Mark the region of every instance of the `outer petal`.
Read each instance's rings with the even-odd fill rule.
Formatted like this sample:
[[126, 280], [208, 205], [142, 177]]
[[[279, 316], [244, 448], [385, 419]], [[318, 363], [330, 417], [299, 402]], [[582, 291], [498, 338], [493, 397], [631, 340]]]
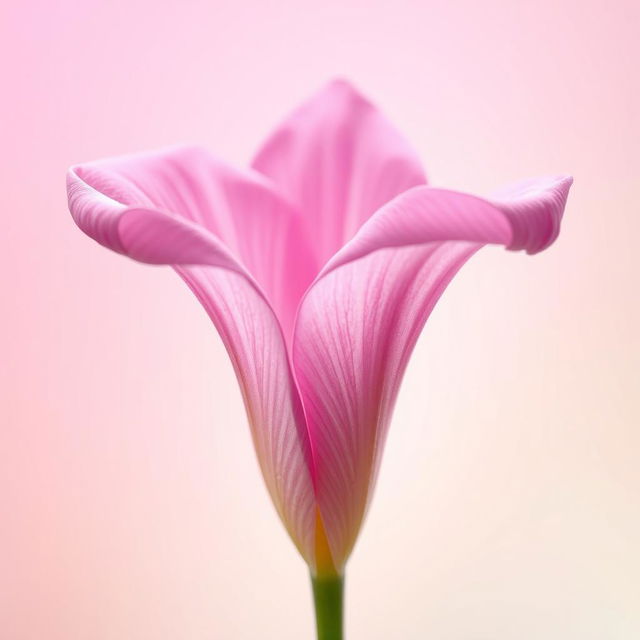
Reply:
[[301, 305], [294, 334], [293, 353], [294, 366], [305, 409], [316, 468], [318, 502], [334, 561], [340, 570], [350, 552], [362, 522], [375, 479], [396, 395], [411, 352], [425, 322], [441, 293], [462, 264], [483, 244], [493, 243], [534, 252], [544, 249], [556, 236], [571, 180], [566, 177], [527, 183], [509, 191], [506, 198], [492, 202], [461, 193], [420, 186], [405, 193], [377, 212], [345, 247], [327, 265], [307, 293]]
[[[211, 232], [259, 283], [282, 324], [286, 337], [290, 336], [296, 309], [302, 294], [317, 273], [308, 243], [303, 235], [299, 215], [275, 190], [264, 176], [252, 170], [241, 171], [225, 164], [203, 149], [192, 147], [181, 147], [150, 154], [141, 154], [86, 164], [73, 168], [70, 175], [87, 187], [122, 204], [164, 212]], [[96, 228], [96, 239], [104, 244], [103, 234], [108, 232], [107, 224], [104, 229]], [[86, 223], [101, 226], [100, 218], [95, 217]]]
[[426, 179], [419, 159], [406, 141], [376, 108], [344, 81], [334, 81], [298, 109], [276, 130], [259, 151], [253, 163], [254, 168], [270, 177], [303, 213], [308, 237], [312, 238], [318, 267], [322, 266], [357, 230], [376, 210], [400, 193], [416, 185], [426, 184]]
[[[75, 220], [83, 231], [105, 246], [142, 262], [173, 265], [194, 292], [217, 327], [232, 360], [244, 398], [258, 459], [270, 494], [287, 529], [303, 556], [313, 567], [316, 508], [311, 472], [308, 438], [300, 400], [291, 372], [286, 347], [278, 321], [259, 285], [224, 243], [209, 230], [217, 225], [221, 235], [232, 234], [230, 230], [222, 231], [223, 225], [233, 221], [213, 211], [218, 202], [212, 199], [210, 212], [204, 205], [207, 195], [200, 193], [191, 176], [183, 176], [184, 184], [169, 173], [147, 173], [158, 166], [153, 159], [144, 160], [138, 167], [134, 158], [122, 161], [77, 167], [68, 172], [69, 207]], [[232, 188], [240, 188], [238, 177], [233, 174]], [[155, 207], [160, 204], [167, 206], [171, 214]], [[244, 242], [238, 238], [236, 248]]]

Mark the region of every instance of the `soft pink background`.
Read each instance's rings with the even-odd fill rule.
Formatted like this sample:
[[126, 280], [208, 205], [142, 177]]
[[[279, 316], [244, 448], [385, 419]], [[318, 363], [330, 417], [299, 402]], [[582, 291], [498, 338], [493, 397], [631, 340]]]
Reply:
[[181, 142], [199, 142], [242, 164], [271, 126], [299, 101], [336, 73], [350, 78], [385, 110], [422, 153], [433, 183], [482, 192], [526, 175], [571, 171], [576, 179], [559, 242], [535, 258], [488, 249], [472, 261], [445, 294], [419, 344], [401, 394], [373, 507], [349, 568], [347, 629], [349, 640], [631, 640], [640, 637], [640, 418], [638, 390], [640, 304], [638, 279], [640, 98], [640, 10], [637, 1], [391, 0], [386, 2], [146, 1], [5, 2], [0, 7], [2, 237], [0, 256], [0, 639], [7, 640], [219, 640], [312, 638], [312, 611], [304, 565], [283, 532], [260, 481], [235, 380], [217, 335], [191, 295], [170, 270], [137, 265], [98, 247], [75, 228], [65, 207], [64, 173], [71, 163]]

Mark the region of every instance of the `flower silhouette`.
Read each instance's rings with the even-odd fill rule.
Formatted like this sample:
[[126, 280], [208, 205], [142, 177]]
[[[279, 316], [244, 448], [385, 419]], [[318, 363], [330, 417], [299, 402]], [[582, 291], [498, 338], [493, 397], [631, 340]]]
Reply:
[[496, 244], [534, 254], [549, 246], [557, 235], [571, 180], [565, 176], [525, 181], [490, 199], [428, 186], [420, 162], [408, 144], [372, 105], [344, 81], [335, 81], [294, 112], [265, 142], [249, 169], [235, 169], [204, 150], [189, 147], [87, 163], [70, 168], [68, 176], [69, 207], [78, 227], [101, 244], [141, 262], [172, 265], [203, 305], [224, 342], [239, 381], [261, 470], [277, 512], [314, 576], [320, 635], [327, 638], [340, 638], [337, 600], [341, 598], [341, 578], [371, 497], [396, 396], [414, 344], [437, 299], [463, 263], [483, 245]]

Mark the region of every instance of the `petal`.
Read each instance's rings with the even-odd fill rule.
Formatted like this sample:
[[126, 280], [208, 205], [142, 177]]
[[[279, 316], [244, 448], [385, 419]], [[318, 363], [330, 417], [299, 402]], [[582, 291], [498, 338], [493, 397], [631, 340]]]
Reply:
[[[161, 178], [159, 174], [147, 175], [148, 162], [134, 168], [135, 160], [126, 159], [126, 171], [120, 173], [121, 161], [76, 167], [68, 173], [69, 206], [75, 220], [83, 231], [105, 246], [142, 262], [172, 265], [195, 293], [216, 326], [231, 358], [243, 395], [256, 451], [269, 493], [289, 533], [302, 554], [313, 567], [314, 560], [316, 507], [311, 469], [310, 448], [300, 399], [291, 372], [287, 350], [279, 323], [260, 286], [227, 246], [209, 229], [226, 223], [203, 203], [183, 207], [179, 213], [167, 213], [155, 207], [160, 205], [177, 207], [179, 201], [192, 202], [205, 196], [190, 191], [186, 185], [190, 180], [171, 182], [168, 172]], [[153, 191], [154, 180], [159, 182]]]
[[362, 522], [375, 480], [389, 423], [400, 382], [417, 337], [441, 293], [463, 263], [484, 244], [493, 243], [534, 252], [545, 248], [556, 236], [571, 180], [567, 178], [541, 180], [508, 192], [508, 197], [493, 202], [461, 193], [420, 186], [401, 195], [377, 212], [351, 241], [325, 267], [303, 299], [294, 332], [293, 353], [294, 367], [306, 414], [317, 477], [316, 491], [319, 507], [336, 568], [341, 568], [350, 552]]
[[318, 269], [339, 249], [376, 210], [397, 195], [414, 186], [427, 182], [419, 159], [406, 141], [374, 106], [344, 81], [334, 81], [290, 115], [262, 146], [253, 162], [253, 167], [271, 178], [303, 214], [308, 237], [312, 238]]
[[[167, 150], [151, 154], [140, 154], [87, 164], [73, 168], [71, 174], [78, 190], [74, 197], [81, 198], [99, 193], [120, 204], [162, 213], [192, 224], [191, 229], [201, 228], [213, 234], [230, 255], [234, 256], [259, 283], [276, 313], [288, 338], [291, 332], [296, 309], [302, 294], [317, 273], [308, 243], [303, 235], [300, 216], [275, 190], [265, 177], [252, 170], [243, 171], [228, 166], [203, 149], [188, 147]], [[88, 223], [97, 225], [95, 239], [109, 241], [108, 223], [103, 229], [101, 219], [94, 216]], [[172, 225], [164, 214], [157, 224]]]

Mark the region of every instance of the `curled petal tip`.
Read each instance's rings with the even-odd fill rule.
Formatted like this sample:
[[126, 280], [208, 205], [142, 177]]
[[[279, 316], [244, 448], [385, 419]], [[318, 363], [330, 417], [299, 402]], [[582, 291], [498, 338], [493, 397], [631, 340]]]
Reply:
[[507, 248], [511, 250], [524, 250], [530, 254], [541, 252], [552, 244], [557, 238], [569, 191], [573, 181], [572, 176], [562, 175], [552, 177], [529, 180], [516, 184], [501, 192], [493, 201], [496, 206], [506, 214], [512, 229], [512, 240]]
[[102, 245], [119, 253], [126, 253], [119, 235], [118, 224], [119, 217], [126, 207], [120, 203], [88, 185], [79, 175], [80, 168], [75, 166], [69, 169], [67, 175], [67, 192], [69, 208], [75, 222], [81, 230]]

